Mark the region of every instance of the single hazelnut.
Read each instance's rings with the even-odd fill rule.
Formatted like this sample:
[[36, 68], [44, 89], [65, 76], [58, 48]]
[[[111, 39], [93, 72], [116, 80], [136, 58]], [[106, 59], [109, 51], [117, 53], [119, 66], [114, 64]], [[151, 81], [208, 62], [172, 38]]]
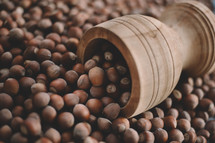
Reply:
[[142, 143], [154, 143], [155, 139], [154, 134], [152, 132], [148, 131], [145, 131], [139, 134], [139, 142]]
[[133, 130], [135, 129], [130, 128], [126, 130], [125, 131], [123, 137], [124, 142], [127, 143], [138, 143], [139, 139], [139, 135], [138, 135], [137, 131]]
[[111, 103], [107, 105], [103, 110], [103, 112], [104, 116], [111, 120], [113, 120], [117, 118], [119, 114], [120, 110], [120, 108], [119, 104], [115, 103]]
[[84, 75], [81, 75], [77, 81], [77, 85], [79, 89], [85, 89], [86, 90], [90, 88], [90, 83], [89, 78], [87, 74], [82, 74]]
[[74, 125], [75, 119], [72, 113], [68, 112], [63, 112], [59, 114], [57, 118], [58, 126], [59, 124], [60, 128], [64, 130], [64, 129], [68, 129], [72, 127]]
[[205, 129], [202, 129], [197, 132], [197, 136], [203, 136], [207, 139], [209, 139], [210, 135], [210, 132], [209, 131]]
[[102, 141], [103, 139], [103, 133], [100, 131], [95, 131], [93, 132], [92, 132], [91, 136], [94, 138], [98, 141]]
[[110, 97], [105, 96], [101, 98], [101, 100], [104, 106], [106, 106], [111, 103], [112, 103], [116, 102]]
[[25, 64], [26, 74], [26, 75], [30, 76], [34, 76], [38, 74], [40, 70], [40, 64], [36, 61], [28, 61], [23, 64]]
[[36, 94], [33, 96], [32, 102], [33, 100], [33, 105], [38, 108], [42, 108], [48, 105], [48, 104], [50, 100], [50, 95], [48, 93], [42, 92], [40, 92]]
[[53, 142], [56, 143], [60, 143], [61, 141], [61, 136], [59, 132], [55, 129], [54, 128], [50, 128], [45, 132], [44, 136], [48, 138]]
[[76, 56], [73, 52], [66, 52], [62, 55], [61, 62], [61, 63], [64, 67], [69, 68], [73, 67], [73, 66], [76, 62], [77, 58], [77, 54]]
[[17, 95], [19, 91], [19, 84], [17, 80], [13, 78], [8, 78], [4, 83], [4, 87], [3, 88], [4, 92], [12, 96]]
[[168, 134], [164, 129], [158, 128], [159, 129], [155, 130], [154, 134], [155, 138], [155, 142], [158, 143], [166, 143], [168, 139]]
[[125, 106], [128, 102], [130, 98], [131, 94], [130, 92], [124, 92], [120, 97], [120, 101], [119, 102], [121, 106]]
[[42, 115], [43, 121], [44, 121], [48, 123], [52, 123], [55, 119], [57, 115], [57, 113], [55, 109], [56, 108], [54, 108], [51, 106], [46, 106], [42, 111], [41, 117]]
[[78, 95], [71, 93], [69, 93], [63, 96], [63, 98], [64, 102], [67, 107], [73, 107], [77, 104], [79, 103], [79, 96], [76, 96]]
[[[119, 81], [119, 75], [117, 71], [114, 67], [111, 67], [107, 69], [106, 72], [107, 77], [109, 81], [115, 83]], [[123, 85], [125, 82], [127, 83], [127, 82], [126, 80], [124, 83], [122, 82]], [[121, 85], [121, 80], [120, 83]]]
[[12, 119], [12, 114], [10, 110], [6, 108], [4, 108], [0, 110], [0, 124], [3, 125], [9, 123]]
[[153, 118], [150, 120], [152, 125], [152, 126], [151, 130], [154, 131], [158, 129], [159, 128], [163, 128], [164, 126], [164, 122], [161, 118], [157, 117], [154, 118]]
[[83, 141], [86, 137], [90, 135], [91, 131], [91, 127], [90, 124], [89, 124], [85, 122], [81, 122], [77, 124], [76, 124], [73, 131], [73, 135], [76, 140], [80, 140]]
[[91, 114], [98, 115], [102, 112], [103, 108], [103, 105], [101, 101], [97, 99], [89, 99], [86, 103], [86, 105], [89, 110]]
[[99, 117], [97, 121], [97, 125], [100, 131], [101, 130], [103, 132], [107, 132], [111, 131], [111, 125], [112, 125], [111, 121], [105, 118]]
[[31, 87], [31, 93], [34, 95], [40, 92], [47, 92], [47, 90], [46, 86], [42, 83], [34, 83]]
[[102, 86], [103, 85], [105, 76], [104, 75], [104, 70], [98, 67], [95, 67], [89, 70], [89, 79], [94, 86]]
[[189, 131], [185, 133], [184, 136], [184, 142], [187, 143], [192, 143], [196, 142], [197, 137], [196, 133], [192, 131]]
[[167, 116], [163, 118], [164, 123], [164, 127], [168, 130], [171, 129], [175, 129], [177, 125], [177, 122], [175, 117], [173, 116]]
[[61, 78], [58, 78], [54, 80], [50, 83], [49, 88], [50, 86], [49, 90], [52, 92], [57, 93], [61, 92], [66, 88], [67, 84], [65, 80]]
[[184, 138], [184, 136], [180, 130], [176, 129], [171, 129], [173, 130], [170, 130], [168, 134], [169, 140], [170, 141], [174, 141], [183, 142]]
[[50, 105], [56, 109], [57, 111], [61, 110], [64, 106], [64, 101], [62, 97], [63, 96], [61, 96], [57, 94], [52, 94], [50, 97]]
[[90, 115], [90, 111], [89, 110], [85, 105], [81, 104], [76, 104], [73, 109], [73, 113], [75, 117], [79, 120], [83, 121], [87, 121], [89, 119]]
[[138, 118], [137, 125], [138, 129], [141, 131], [147, 131], [151, 130], [152, 126], [152, 122], [151, 124], [150, 120], [144, 118], [140, 118], [139, 120]]
[[18, 78], [25, 76], [25, 68], [23, 66], [19, 65], [15, 65], [13, 66], [9, 69], [9, 73], [11, 77]]
[[150, 111], [146, 111], [142, 113], [139, 115], [143, 118], [149, 119], [149, 120], [153, 119], [153, 113]]
[[177, 128], [183, 132], [188, 132], [190, 130], [191, 126], [190, 121], [189, 121], [186, 119], [179, 119], [177, 122]]
[[46, 49], [39, 49], [36, 54], [37, 56], [37, 60], [41, 62], [45, 61], [46, 60], [50, 60], [51, 58], [51, 54], [50, 50]]
[[194, 94], [188, 94], [184, 97], [183, 102], [184, 104], [187, 109], [195, 109], [197, 106], [199, 102], [198, 97]]
[[59, 77], [60, 75], [60, 67], [56, 65], [51, 65], [47, 68], [46, 73], [49, 79], [50, 78], [51, 79], [55, 79]]
[[[130, 125], [128, 119], [122, 117], [115, 119], [112, 123], [112, 129], [117, 133], [121, 133], [128, 129], [129, 127], [130, 129]], [[123, 129], [122, 131], [122, 127], [123, 125]]]
[[85, 72], [89, 72], [89, 70], [96, 66], [97, 66], [97, 62], [95, 60], [91, 59], [89, 59], [89, 60], [85, 62], [84, 67]]
[[100, 98], [104, 96], [105, 92], [105, 91], [104, 87], [100, 86], [101, 87], [93, 86], [90, 88], [90, 93], [92, 97], [96, 98]]
[[35, 80], [33, 78], [29, 77], [22, 77], [19, 81], [19, 83], [21, 91], [27, 94], [31, 93], [31, 87], [34, 83], [35, 85]]
[[76, 90], [72, 93], [76, 94], [79, 98], [79, 102], [83, 104], [84, 103], [85, 103], [88, 97], [88, 93], [83, 90]]
[[79, 63], [78, 63], [74, 65], [72, 69], [78, 73], [80, 75], [84, 73], [85, 72], [84, 69], [84, 65]]
[[197, 118], [193, 118], [191, 122], [192, 127], [196, 130], [199, 130], [204, 128], [205, 126], [205, 121], [201, 118], [195, 117]]

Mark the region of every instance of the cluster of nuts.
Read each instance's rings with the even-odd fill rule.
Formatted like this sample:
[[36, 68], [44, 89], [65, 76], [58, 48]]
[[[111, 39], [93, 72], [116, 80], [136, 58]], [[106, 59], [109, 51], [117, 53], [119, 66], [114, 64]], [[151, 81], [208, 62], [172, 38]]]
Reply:
[[168, 98], [158, 106], [135, 117], [128, 119], [120, 116], [120, 107], [125, 106], [129, 99], [131, 88], [131, 82], [129, 71], [123, 58], [113, 45], [107, 42], [102, 45], [101, 51], [96, 53], [88, 60], [84, 64], [78, 63], [78, 58], [76, 52], [79, 41], [83, 33], [94, 25], [102, 22], [122, 15], [134, 13], [147, 14], [157, 17], [160, 13], [165, 5], [172, 2], [174, 0], [155, 0], [151, 1], [139, 0], [130, 1], [128, 0], [67, 0], [63, 1], [59, 0], [0, 0], [0, 143], [8, 142], [15, 143], [25, 143], [29, 142], [44, 143], [76, 142], [93, 143], [119, 143], [123, 142], [128, 143], [178, 142], [193, 143], [205, 143], [209, 140], [215, 143], [215, 121], [208, 118], [215, 116], [215, 73], [193, 79], [189, 77], [181, 78], [181, 82]]

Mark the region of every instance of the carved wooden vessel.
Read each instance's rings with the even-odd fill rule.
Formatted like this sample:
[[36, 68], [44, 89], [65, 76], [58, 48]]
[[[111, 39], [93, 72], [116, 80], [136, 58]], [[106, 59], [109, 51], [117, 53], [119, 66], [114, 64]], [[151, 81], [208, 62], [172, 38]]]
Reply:
[[165, 12], [161, 15], [160, 21], [148, 16], [138, 15], [129, 15], [117, 18], [100, 24], [87, 31], [82, 38], [77, 53], [81, 61], [83, 62], [90, 58], [94, 52], [100, 48], [100, 44], [105, 40], [106, 40], [114, 44], [124, 57], [128, 65], [131, 74], [132, 82], [132, 87], [131, 96], [128, 103], [121, 110], [124, 116], [131, 117], [147, 110], [155, 106], [168, 97], [178, 82], [182, 70], [186, 72], [191, 76], [199, 76], [213, 70], [215, 66], [215, 19], [214, 15], [207, 7], [200, 3], [195, 1], [182, 1], [167, 8]]

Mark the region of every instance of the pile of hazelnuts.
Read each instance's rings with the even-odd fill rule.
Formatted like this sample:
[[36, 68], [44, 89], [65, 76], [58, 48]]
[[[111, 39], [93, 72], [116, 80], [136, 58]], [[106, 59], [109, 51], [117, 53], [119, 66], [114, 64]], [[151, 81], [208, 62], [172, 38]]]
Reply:
[[130, 1], [122, 0], [67, 0], [63, 1], [59, 0], [1, 0], [0, 3], [0, 143], [26, 143], [30, 142], [41, 143], [65, 143], [69, 142], [73, 143], [139, 143], [163, 143], [167, 142], [176, 143], [198, 143], [215, 142], [215, 121], [211, 118], [215, 116], [215, 73], [201, 77], [193, 78], [184, 75], [175, 89], [168, 98], [159, 105], [135, 117], [128, 119], [120, 115], [120, 108], [126, 105], [129, 100], [131, 91], [132, 81], [126, 62], [115, 46], [105, 40], [98, 50], [94, 52], [93, 55], [82, 64], [76, 54], [80, 38], [86, 30], [99, 23], [122, 15], [134, 13], [147, 14], [154, 16], [158, 16], [164, 5], [173, 1], [169, 0], [160, 0], [144, 1], [134, 0]]

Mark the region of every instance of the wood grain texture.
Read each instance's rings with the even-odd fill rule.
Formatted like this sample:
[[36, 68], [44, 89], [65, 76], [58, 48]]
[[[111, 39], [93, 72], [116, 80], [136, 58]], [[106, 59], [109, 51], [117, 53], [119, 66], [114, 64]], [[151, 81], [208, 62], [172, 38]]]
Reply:
[[131, 117], [143, 112], [155, 106], [168, 97], [178, 82], [182, 69], [184, 70], [192, 76], [197, 76], [210, 71], [214, 66], [215, 55], [214, 44], [214, 27], [215, 21], [213, 13], [203, 5], [197, 2], [191, 1], [187, 2], [178, 3], [168, 8], [162, 15], [161, 20], [163, 23], [151, 17], [140, 15], [129, 15], [117, 18], [100, 24], [87, 31], [82, 38], [77, 53], [81, 61], [83, 62], [90, 58], [96, 50], [100, 48], [105, 39], [117, 47], [125, 59], [128, 65], [131, 74], [132, 84], [131, 96], [128, 103], [121, 110], [122, 114], [127, 117]]

